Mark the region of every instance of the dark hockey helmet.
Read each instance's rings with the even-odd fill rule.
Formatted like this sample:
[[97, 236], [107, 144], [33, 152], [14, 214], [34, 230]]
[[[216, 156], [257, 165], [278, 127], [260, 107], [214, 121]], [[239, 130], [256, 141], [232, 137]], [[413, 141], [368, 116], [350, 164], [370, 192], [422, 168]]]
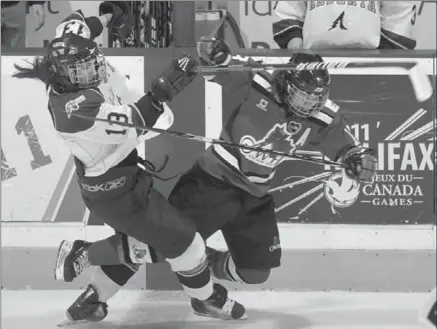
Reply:
[[86, 89], [98, 86], [101, 82], [106, 81], [107, 77], [106, 66], [106, 61], [104, 56], [97, 44], [93, 41], [75, 34], [67, 34], [53, 40], [48, 46], [46, 55], [49, 62], [52, 79], [59, 89], [60, 92], [69, 92], [81, 89]]
[[[322, 109], [329, 96], [331, 78], [326, 68], [321, 69], [307, 70], [288, 70], [280, 71], [276, 74], [274, 86], [274, 90], [281, 101], [286, 104], [289, 111], [293, 114], [300, 117], [310, 117]], [[322, 56], [315, 54], [299, 52], [293, 55], [289, 62], [293, 64], [318, 63], [323, 63]]]

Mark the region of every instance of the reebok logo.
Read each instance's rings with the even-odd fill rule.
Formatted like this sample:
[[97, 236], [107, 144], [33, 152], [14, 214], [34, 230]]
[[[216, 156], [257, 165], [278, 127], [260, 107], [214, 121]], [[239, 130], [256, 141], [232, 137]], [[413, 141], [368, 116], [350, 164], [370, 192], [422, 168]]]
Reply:
[[124, 176], [111, 181], [107, 181], [109, 182], [94, 185], [90, 185], [83, 183], [81, 183], [83, 189], [89, 192], [105, 192], [113, 190], [120, 188], [124, 186], [126, 182], [126, 177]]
[[332, 23], [331, 28], [327, 31], [333, 30], [333, 29], [338, 27], [342, 30], [349, 30], [345, 27], [344, 22], [344, 18], [345, 14], [344, 10], [337, 19]]

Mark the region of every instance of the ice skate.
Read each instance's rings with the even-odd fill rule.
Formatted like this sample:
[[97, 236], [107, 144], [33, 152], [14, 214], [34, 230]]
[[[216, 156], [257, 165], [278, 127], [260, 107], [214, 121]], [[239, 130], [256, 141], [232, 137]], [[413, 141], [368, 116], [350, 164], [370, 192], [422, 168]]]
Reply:
[[73, 242], [64, 240], [62, 241], [58, 250], [54, 274], [55, 279], [67, 282], [71, 282], [74, 279], [81, 274], [84, 269], [90, 266], [88, 259], [87, 248], [90, 244], [90, 243], [81, 240], [77, 240]]
[[98, 294], [92, 285], [88, 285], [87, 289], [86, 289], [66, 311], [66, 318], [59, 323], [57, 327], [64, 327], [83, 323], [88, 322], [97, 322], [101, 321], [106, 317], [108, 313], [107, 308], [108, 307], [106, 303], [99, 302], [98, 298]]
[[225, 320], [243, 320], [247, 319], [244, 306], [241, 304], [229, 298], [226, 288], [219, 284], [215, 283], [214, 286], [214, 293], [209, 299], [205, 300], [200, 300], [193, 298], [191, 300], [191, 305], [193, 309], [195, 315], [214, 318], [217, 318]]

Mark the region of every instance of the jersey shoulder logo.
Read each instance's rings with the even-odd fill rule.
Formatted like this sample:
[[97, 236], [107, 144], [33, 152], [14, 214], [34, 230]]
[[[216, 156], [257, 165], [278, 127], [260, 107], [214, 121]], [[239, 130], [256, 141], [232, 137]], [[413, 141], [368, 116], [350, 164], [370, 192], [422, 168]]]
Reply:
[[[303, 146], [305, 143], [312, 129], [308, 127], [296, 142], [293, 137], [302, 130], [302, 126], [300, 123], [293, 121], [288, 122], [275, 124], [266, 134], [262, 139], [258, 140], [250, 135], [245, 135], [241, 138], [240, 143], [246, 146], [269, 150], [273, 150], [284, 153], [291, 154], [295, 152], [297, 146]], [[262, 166], [273, 168], [280, 164], [282, 162], [291, 158], [278, 155], [266, 153], [261, 150], [260, 151], [240, 149], [241, 152], [244, 157], [250, 161]]]
[[65, 112], [67, 113], [67, 117], [70, 118], [72, 114], [72, 112], [77, 111], [80, 109], [80, 104], [86, 100], [85, 96], [83, 95], [81, 95], [75, 99], [68, 101], [65, 105]]
[[261, 110], [266, 112], [267, 111], [267, 107], [269, 103], [268, 101], [263, 98], [261, 98], [260, 102], [255, 106], [260, 109], [261, 109]]
[[343, 11], [334, 21], [331, 26], [331, 28], [327, 31], [333, 30], [333, 29], [338, 27], [342, 30], [348, 30], [344, 24], [344, 20], [345, 12]]

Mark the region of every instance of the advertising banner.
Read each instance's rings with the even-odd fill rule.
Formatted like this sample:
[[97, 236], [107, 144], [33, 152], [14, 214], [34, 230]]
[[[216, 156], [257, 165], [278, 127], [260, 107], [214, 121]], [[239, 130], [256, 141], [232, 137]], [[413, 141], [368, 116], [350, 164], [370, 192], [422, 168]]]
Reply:
[[[274, 13], [278, 1], [240, 1], [239, 13], [232, 12], [239, 21], [240, 30], [245, 38], [247, 48], [278, 48], [277, 44], [273, 41], [272, 26], [272, 22], [279, 20]], [[433, 1], [416, 1], [418, 5], [417, 10], [416, 31], [417, 45], [416, 49], [436, 49], [436, 22], [437, 4]], [[325, 3], [328, 1], [311, 1], [319, 3]], [[351, 1], [354, 3], [364, 1]]]
[[[434, 222], [434, 176], [435, 154], [435, 103], [432, 97], [423, 102], [417, 101], [416, 92], [424, 86], [411, 76], [410, 72], [402, 67], [403, 63], [419, 63], [414, 70], [424, 76], [428, 86], [432, 88], [433, 59], [373, 59], [369, 58], [365, 60], [385, 61], [390, 65], [398, 61], [399, 67], [362, 68], [358, 69], [331, 69], [333, 75], [331, 99], [340, 106], [342, 113], [346, 116], [352, 132], [358, 139], [376, 151], [378, 159], [378, 174], [373, 184], [359, 184], [349, 179], [339, 171], [332, 167], [298, 161], [284, 161], [278, 168], [271, 192], [275, 199], [277, 215], [279, 222], [304, 223], [383, 224], [429, 224]], [[232, 96], [223, 91], [223, 120], [227, 118], [234, 107]], [[321, 157], [320, 153], [312, 149], [305, 149], [303, 154]], [[263, 58], [272, 62], [285, 62], [288, 58]]]
[[[47, 222], [58, 221], [83, 221], [87, 215], [75, 177], [74, 163], [62, 140], [56, 136], [51, 117], [47, 109], [48, 98], [43, 83], [34, 80], [12, 78], [13, 64], [27, 65], [25, 61], [32, 61], [33, 57], [29, 56], [1, 56], [1, 63], [2, 94], [1, 101], [1, 189], [1, 217], [2, 221], [43, 221]], [[108, 60], [111, 64], [129, 77], [128, 86], [144, 91], [144, 58], [140, 56], [120, 56], [116, 57], [108, 56]], [[144, 147], [139, 147], [144, 154]]]

